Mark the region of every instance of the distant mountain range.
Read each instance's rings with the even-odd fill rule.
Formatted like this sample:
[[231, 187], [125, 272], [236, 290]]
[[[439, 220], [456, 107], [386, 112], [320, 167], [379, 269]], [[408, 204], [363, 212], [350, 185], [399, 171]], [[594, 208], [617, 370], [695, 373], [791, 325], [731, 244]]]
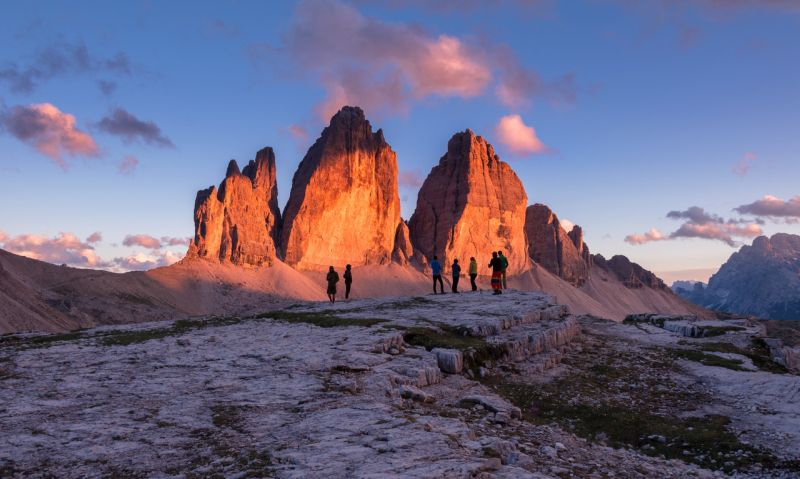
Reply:
[[744, 246], [730, 257], [710, 279], [708, 285], [699, 282], [679, 281], [673, 283], [672, 288], [679, 295], [685, 299], [699, 305], [716, 310], [771, 319], [786, 320], [800, 320], [800, 236], [783, 233], [778, 233], [769, 238], [765, 236], [756, 238], [750, 246]]

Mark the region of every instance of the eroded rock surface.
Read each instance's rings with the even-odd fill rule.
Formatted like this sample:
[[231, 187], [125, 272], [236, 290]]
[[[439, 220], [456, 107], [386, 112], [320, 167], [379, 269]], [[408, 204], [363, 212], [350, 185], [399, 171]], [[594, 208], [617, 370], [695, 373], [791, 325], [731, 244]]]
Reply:
[[225, 177], [218, 189], [213, 186], [197, 193], [194, 216], [195, 233], [186, 256], [205, 258], [231, 262], [238, 265], [270, 265], [277, 256], [275, 239], [281, 222], [277, 198], [277, 190], [274, 152], [268, 147], [258, 151], [255, 160], [251, 160], [241, 172], [235, 160], [230, 161]]
[[622, 255], [616, 255], [607, 261], [601, 254], [592, 255], [593, 264], [614, 274], [626, 287], [634, 289], [645, 287], [662, 290], [672, 293], [672, 290], [667, 287], [664, 282], [653, 273], [645, 269], [638, 264], [632, 262], [626, 257]]
[[400, 222], [400, 201], [398, 196], [396, 155], [384, 138], [382, 130], [373, 131], [362, 110], [356, 107], [344, 107], [333, 118], [301, 162], [293, 178], [291, 194], [285, 210], [281, 244], [285, 262], [299, 269], [322, 270], [331, 265], [351, 264], [355, 266], [387, 263], [391, 261]]
[[421, 187], [415, 211], [409, 221], [410, 238], [414, 248], [430, 261], [437, 254], [447, 270], [453, 259], [458, 259], [465, 268], [472, 256], [478, 260], [479, 274], [491, 274], [487, 266], [492, 251], [503, 250], [509, 260], [509, 275], [524, 271], [529, 265], [524, 234], [525, 212], [527, 198], [523, 185], [512, 169], [495, 154], [492, 145], [469, 130], [453, 135], [448, 144], [448, 151], [432, 170]]
[[588, 248], [583, 241], [582, 229], [576, 225], [569, 233], [562, 227], [556, 214], [548, 207], [542, 204], [535, 204], [528, 207], [526, 211], [525, 230], [528, 243], [528, 253], [532, 260], [554, 274], [576, 286], [582, 286], [588, 278], [591, 261]]

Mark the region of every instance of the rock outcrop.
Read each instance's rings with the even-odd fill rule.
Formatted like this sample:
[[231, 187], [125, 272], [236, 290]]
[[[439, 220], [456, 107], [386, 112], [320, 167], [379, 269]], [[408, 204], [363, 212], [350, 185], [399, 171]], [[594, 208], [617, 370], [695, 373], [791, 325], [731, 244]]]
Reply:
[[575, 286], [579, 287], [583, 285], [588, 278], [591, 261], [588, 248], [583, 241], [582, 229], [576, 225], [569, 233], [562, 227], [556, 214], [547, 206], [540, 204], [535, 204], [528, 207], [526, 211], [525, 230], [528, 246], [528, 254], [532, 260], [554, 274]]
[[646, 287], [662, 290], [672, 293], [671, 289], [667, 287], [665, 283], [653, 273], [645, 269], [636, 263], [630, 261], [626, 256], [620, 255], [616, 255], [607, 261], [601, 254], [592, 255], [592, 260], [595, 267], [603, 268], [613, 274], [628, 288], [635, 289]]
[[322, 270], [331, 265], [351, 264], [355, 266], [387, 263], [391, 261], [399, 226], [401, 222], [397, 178], [398, 173], [396, 155], [384, 138], [382, 130], [373, 131], [362, 110], [356, 107], [344, 107], [333, 118], [301, 162], [293, 178], [291, 193], [284, 214], [284, 221], [280, 242], [285, 262], [299, 269]]
[[449, 140], [447, 152], [431, 171], [420, 189], [415, 211], [409, 221], [410, 238], [416, 252], [420, 253], [429, 261], [437, 254], [447, 270], [453, 259], [458, 259], [465, 267], [473, 255], [478, 261], [480, 274], [490, 274], [487, 264], [492, 251], [502, 250], [509, 260], [509, 275], [526, 270], [529, 264], [524, 234], [525, 211], [527, 198], [523, 185], [509, 165], [501, 161], [487, 141], [470, 130], [456, 134]]
[[276, 256], [276, 238], [280, 225], [280, 212], [278, 207], [275, 162], [275, 157], [271, 148], [267, 147], [257, 152], [255, 160], [250, 161], [241, 172], [235, 160], [230, 161], [225, 177], [218, 189], [213, 186], [197, 193], [194, 213], [195, 233], [186, 256], [228, 261], [235, 264], [256, 266], [271, 265]]
[[685, 299], [708, 308], [743, 315], [750, 315], [771, 319], [800, 319], [800, 236], [782, 233], [778, 233], [770, 237], [762, 236], [755, 239], [751, 246], [746, 245], [730, 257], [710, 279], [707, 287], [695, 286], [691, 291], [679, 292]]
[[395, 237], [394, 250], [392, 254], [392, 260], [397, 263], [403, 265], [407, 265], [414, 255], [413, 248], [410, 240], [408, 227], [405, 221], [402, 221], [398, 224]]

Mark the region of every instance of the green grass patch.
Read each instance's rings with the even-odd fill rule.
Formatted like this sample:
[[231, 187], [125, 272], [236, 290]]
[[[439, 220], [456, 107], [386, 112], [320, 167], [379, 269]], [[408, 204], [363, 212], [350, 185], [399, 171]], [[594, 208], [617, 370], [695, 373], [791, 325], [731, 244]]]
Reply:
[[0, 346], [6, 346], [17, 347], [22, 349], [45, 348], [58, 343], [78, 340], [84, 337], [81, 329], [66, 333], [50, 334], [23, 337], [25, 336], [11, 335], [0, 337]]
[[701, 351], [690, 349], [674, 349], [670, 351], [674, 358], [684, 359], [697, 362], [707, 366], [712, 366], [721, 367], [737, 371], [747, 371], [742, 367], [743, 361], [736, 359], [725, 358], [712, 354], [707, 354]]
[[705, 326], [700, 328], [702, 329], [701, 337], [712, 337], [721, 336], [729, 332], [733, 332], [744, 331], [746, 328], [739, 326]]
[[397, 310], [411, 308], [421, 306], [436, 304], [436, 302], [430, 299], [423, 297], [419, 296], [404, 300], [385, 303], [380, 305], [375, 308], [377, 310]]
[[[779, 374], [785, 374], [789, 372], [784, 366], [777, 363], [772, 360], [769, 348], [762, 338], [754, 338], [748, 348], [742, 348], [730, 343], [722, 342], [696, 343], [702, 351], [707, 352], [729, 353], [738, 354], [748, 357], [759, 370]], [[691, 344], [688, 341], [683, 344]]]
[[155, 303], [151, 299], [147, 297], [129, 293], [119, 293], [115, 296], [122, 300], [130, 303], [146, 305], [151, 306], [155, 306]]
[[316, 311], [306, 312], [279, 310], [264, 313], [257, 315], [256, 318], [270, 318], [281, 321], [291, 323], [305, 323], [325, 328], [354, 326], [369, 327], [388, 321], [384, 319], [374, 318], [353, 318], [338, 316], [332, 312], [324, 311]]
[[212, 327], [220, 327], [242, 323], [243, 318], [237, 317], [213, 317], [205, 320], [192, 320], [186, 319], [174, 321], [170, 327], [128, 331], [111, 331], [99, 334], [100, 344], [107, 346], [125, 346], [142, 343], [153, 340], [182, 335], [190, 331]]

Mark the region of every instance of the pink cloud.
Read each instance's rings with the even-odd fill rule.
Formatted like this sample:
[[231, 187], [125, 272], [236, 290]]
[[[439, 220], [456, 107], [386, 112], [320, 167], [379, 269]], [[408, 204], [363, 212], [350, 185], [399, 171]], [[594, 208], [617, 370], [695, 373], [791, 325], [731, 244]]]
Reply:
[[167, 251], [155, 254], [138, 253], [124, 257], [116, 257], [113, 261], [113, 268], [122, 271], [141, 271], [161, 267], [168, 266], [182, 259], [182, 256], [170, 251]]
[[[494, 81], [501, 82], [496, 91], [503, 104], [517, 104], [549, 89], [535, 72], [522, 66], [508, 47], [494, 45], [484, 45], [472, 38], [430, 33], [416, 25], [386, 22], [365, 16], [351, 5], [335, 0], [306, 0], [299, 3], [292, 23], [279, 47], [256, 45], [250, 47], [251, 58], [255, 61], [263, 58], [267, 64], [275, 64], [274, 55], [282, 54], [294, 70], [319, 82], [325, 91], [325, 98], [315, 107], [319, 117], [326, 121], [344, 105], [359, 105], [372, 114], [401, 113], [408, 110], [412, 102], [432, 97], [472, 98], [485, 94]], [[560, 81], [548, 90], [558, 96], [570, 88]]]
[[296, 124], [291, 124], [288, 128], [289, 133], [299, 142], [304, 142], [307, 140], [308, 136], [307, 130], [301, 126]]
[[753, 238], [763, 234], [762, 228], [757, 224], [713, 223], [701, 224], [689, 223], [685, 223], [669, 236], [672, 238], [702, 238], [722, 241], [730, 246], [735, 246], [738, 244], [733, 237]]
[[800, 221], [800, 196], [796, 196], [786, 200], [771, 195], [767, 195], [762, 198], [752, 203], [740, 206], [734, 209], [741, 214], [751, 215], [759, 217], [764, 217], [772, 219], [782, 219], [787, 222], [792, 223]]
[[56, 164], [65, 169], [68, 167], [63, 155], [78, 156], [95, 156], [99, 155], [99, 150], [93, 138], [76, 127], [76, 120], [73, 115], [61, 112], [58, 108], [49, 103], [43, 103], [26, 106], [17, 106], [12, 108], [0, 118], [0, 122], [14, 137], [34, 147], [41, 153], [51, 158]]
[[99, 232], [94, 232], [86, 239], [86, 243], [92, 244], [95, 243], [102, 241], [102, 234]]
[[138, 166], [139, 165], [139, 161], [135, 156], [131, 155], [125, 155], [123, 159], [118, 168], [118, 172], [123, 175], [132, 175]]
[[500, 143], [509, 149], [512, 153], [520, 155], [542, 153], [548, 150], [544, 144], [538, 137], [534, 128], [529, 126], [525, 125], [520, 115], [513, 114], [502, 117], [496, 127], [496, 133]]
[[184, 246], [188, 246], [191, 240], [189, 237], [184, 238], [172, 237], [163, 236], [160, 238], [162, 246], [177, 246], [179, 245]]
[[131, 247], [138, 246], [150, 249], [160, 249], [162, 245], [161, 244], [160, 240], [152, 236], [141, 234], [135, 235], [127, 235], [123, 240], [123, 245]]
[[105, 263], [97, 256], [93, 246], [89, 241], [83, 242], [74, 234], [61, 232], [56, 237], [50, 238], [41, 235], [25, 234], [12, 237], [3, 234], [0, 240], [4, 249], [13, 253], [31, 258], [56, 264], [65, 264], [82, 267], [104, 267]]
[[559, 221], [560, 225], [566, 232], [570, 232], [573, 228], [575, 225], [573, 222], [565, 218], [560, 218]]
[[747, 151], [742, 157], [731, 169], [732, 172], [738, 176], [745, 176], [748, 172], [750, 168], [752, 163], [756, 161], [757, 157], [755, 153], [751, 151]]
[[399, 186], [413, 189], [414, 188], [418, 188], [422, 186], [424, 179], [421, 174], [417, 171], [401, 171], [398, 176], [398, 180]]
[[652, 228], [643, 234], [635, 234], [629, 235], [624, 238], [624, 241], [630, 244], [639, 245], [651, 242], [667, 240], [669, 238], [665, 236], [656, 228]]

